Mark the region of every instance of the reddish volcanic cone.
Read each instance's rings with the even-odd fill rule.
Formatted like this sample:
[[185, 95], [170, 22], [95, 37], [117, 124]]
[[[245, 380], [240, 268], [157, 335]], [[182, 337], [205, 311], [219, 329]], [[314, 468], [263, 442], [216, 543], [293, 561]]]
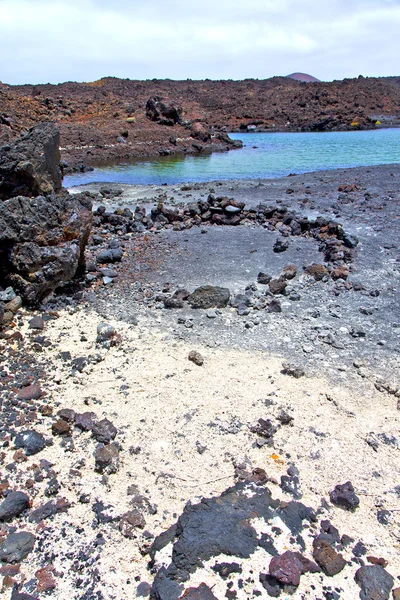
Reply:
[[320, 80], [308, 74], [302, 73], [293, 73], [287, 76], [287, 78], [289, 78], [304, 82], [320, 82]]

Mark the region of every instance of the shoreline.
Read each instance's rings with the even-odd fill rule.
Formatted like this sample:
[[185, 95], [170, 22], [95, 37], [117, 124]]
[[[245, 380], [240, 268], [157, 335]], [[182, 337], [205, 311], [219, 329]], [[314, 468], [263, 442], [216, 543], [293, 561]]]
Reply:
[[[271, 598], [261, 576], [267, 573], [272, 556], [289, 550], [316, 561], [315, 540], [325, 539], [330, 549], [320, 560], [334, 571], [302, 574], [299, 586], [277, 590], [283, 594], [315, 599], [333, 591], [342, 600], [355, 600], [361, 590], [354, 577], [363, 567], [383, 569], [398, 588], [400, 531], [398, 504], [400, 386], [399, 339], [399, 231], [400, 164], [316, 172], [268, 180], [236, 180], [165, 186], [106, 185], [108, 192], [99, 193], [103, 184], [85, 186], [105, 212], [95, 210], [93, 229], [87, 249], [85, 277], [52, 295], [38, 310], [21, 309], [8, 338], [0, 340], [4, 389], [0, 394], [9, 429], [38, 431], [47, 442], [33, 457], [15, 448], [15, 436], [3, 429], [3, 482], [28, 494], [31, 505], [13, 523], [36, 537], [35, 548], [6, 582], [10, 592], [15, 580], [32, 599], [43, 594], [55, 600], [142, 598], [176, 600], [195, 587], [220, 600], [231, 590], [239, 600]], [[208, 194], [245, 203], [251, 209], [263, 203], [314, 222], [319, 216], [341, 224], [345, 234], [358, 237], [347, 280], [310, 278], [303, 267], [314, 262], [330, 267], [313, 236], [293, 234], [281, 220], [264, 226], [248, 219], [236, 226], [165, 224], [159, 229], [130, 232], [136, 209], [162, 204], [179, 215], [185, 206], [207, 201]], [[229, 288], [231, 295], [250, 299], [243, 312], [233, 305], [217, 308], [166, 308], [165, 301], [184, 287], [190, 292], [204, 284]], [[283, 311], [270, 313], [258, 303], [268, 297], [268, 286], [257, 281], [260, 270], [276, 279], [290, 263], [298, 269], [285, 294], [276, 295]], [[333, 504], [329, 492], [350, 480], [360, 504], [352, 511]], [[20, 403], [15, 398], [29, 383], [40, 388], [40, 396]], [[109, 248], [121, 248], [120, 261], [100, 264], [98, 255]], [[175, 585], [176, 554], [186, 579]], [[250, 538], [258, 542], [246, 552], [239, 543]], [[285, 251], [275, 252], [277, 239], [290, 242]], [[191, 350], [202, 355], [202, 365], [188, 359]], [[39, 316], [41, 329], [31, 328], [31, 318]], [[228, 575], [218, 571], [220, 563], [227, 563]], [[231, 529], [239, 521], [249, 529]], [[172, 528], [178, 520], [184, 535]], [[259, 419], [271, 421], [263, 430]], [[50, 515], [42, 511], [51, 502]]]

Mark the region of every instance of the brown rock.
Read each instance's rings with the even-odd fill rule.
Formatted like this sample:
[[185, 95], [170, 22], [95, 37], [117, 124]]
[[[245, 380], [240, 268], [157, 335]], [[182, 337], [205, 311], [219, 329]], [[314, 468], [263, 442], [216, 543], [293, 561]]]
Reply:
[[38, 570], [35, 574], [38, 580], [37, 588], [39, 593], [46, 592], [53, 590], [56, 586], [56, 582], [52, 574], [55, 572], [53, 565], [48, 565]]
[[382, 566], [382, 567], [386, 568], [388, 564], [388, 561], [385, 559], [381, 557], [379, 558], [372, 556], [368, 556], [366, 557], [369, 563]]
[[335, 268], [331, 272], [331, 278], [335, 280], [341, 279], [345, 280], [348, 278], [349, 272], [347, 268], [343, 266]]
[[322, 280], [324, 276], [328, 275], [329, 271], [328, 270], [324, 265], [320, 264], [312, 264], [310, 265], [309, 265], [304, 269], [304, 273], [308, 275], [313, 276], [316, 281], [318, 281]]
[[63, 419], [59, 419], [59, 420], [52, 424], [52, 431], [53, 435], [58, 435], [65, 436], [70, 434], [71, 432], [71, 424], [66, 421]]
[[202, 366], [204, 363], [204, 359], [202, 355], [199, 352], [195, 351], [190, 351], [188, 356], [188, 360], [199, 366]]
[[129, 511], [123, 515], [119, 524], [119, 528], [123, 536], [131, 539], [136, 537], [135, 532], [136, 529], [142, 529], [145, 527], [146, 523], [144, 518], [140, 511], [136, 509]]
[[36, 384], [32, 384], [27, 386], [20, 389], [17, 395], [17, 400], [27, 401], [35, 399], [39, 399], [41, 397], [42, 393], [40, 386]]
[[333, 576], [342, 571], [346, 564], [346, 562], [341, 554], [337, 553], [333, 546], [326, 539], [318, 538], [314, 540], [313, 547], [313, 556], [315, 560], [320, 566], [326, 575]]
[[270, 292], [275, 295], [279, 294], [283, 294], [287, 286], [287, 282], [284, 278], [278, 277], [280, 278], [275, 278], [270, 280], [268, 285], [269, 285]]
[[104, 446], [100, 446], [96, 449], [95, 454], [95, 470], [100, 473], [112, 474], [117, 472], [119, 467], [119, 451], [116, 445], [114, 443]]
[[282, 272], [280, 277], [281, 277], [287, 280], [292, 280], [290, 279], [296, 278], [295, 277], [297, 273], [297, 268], [295, 265], [291, 264], [286, 266], [285, 266]]
[[400, 600], [400, 587], [397, 588], [392, 590], [393, 600]]

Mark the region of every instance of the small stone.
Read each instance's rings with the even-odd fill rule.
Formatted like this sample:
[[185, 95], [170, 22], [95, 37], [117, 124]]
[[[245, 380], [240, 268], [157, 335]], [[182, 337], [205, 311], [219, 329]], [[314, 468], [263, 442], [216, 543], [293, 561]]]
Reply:
[[393, 597], [393, 600], [400, 600], [400, 587], [393, 589], [392, 593]]
[[56, 588], [56, 581], [53, 576], [55, 570], [52, 565], [48, 565], [35, 572], [35, 575], [38, 580], [37, 588], [39, 593], [43, 593], [48, 592]]
[[298, 552], [287, 551], [279, 556], [272, 557], [269, 567], [269, 574], [277, 579], [280, 583], [293, 586], [298, 587], [301, 575], [309, 571], [315, 573], [320, 571], [319, 567], [314, 563], [303, 556]]
[[20, 491], [18, 491], [9, 493], [5, 499], [0, 505], [0, 521], [9, 521], [20, 514], [29, 507], [29, 497], [25, 493]]
[[230, 297], [230, 289], [214, 286], [206, 285], [198, 288], [188, 297], [188, 301], [192, 308], [198, 309], [199, 308], [207, 309], [214, 308], [222, 308], [228, 305]]
[[204, 359], [202, 355], [199, 352], [195, 351], [190, 351], [188, 356], [188, 360], [192, 362], [198, 366], [202, 366], [204, 363]]
[[61, 409], [57, 412], [57, 416], [66, 421], [69, 423], [73, 423], [75, 419], [76, 415], [75, 411], [73, 409], [63, 408], [65, 409]]
[[29, 328], [32, 329], [39, 330], [43, 330], [44, 328], [44, 322], [43, 318], [39, 316], [34, 316], [29, 322]]
[[123, 536], [127, 538], [132, 539], [136, 537], [135, 529], [144, 529], [146, 522], [144, 517], [138, 509], [133, 510], [129, 511], [122, 516], [119, 524], [119, 528]]
[[22, 432], [18, 433], [15, 439], [15, 445], [17, 449], [23, 448], [27, 456], [34, 455], [41, 451], [45, 447], [46, 443], [43, 435], [34, 430], [27, 430]]
[[295, 265], [291, 264], [285, 266], [280, 276], [287, 280], [290, 280], [296, 277], [297, 272], [297, 268]]
[[271, 281], [272, 277], [269, 275], [262, 272], [259, 272], [257, 278], [257, 282], [260, 284], [266, 285]]
[[315, 560], [320, 566], [326, 575], [333, 576], [341, 572], [346, 565], [346, 562], [341, 554], [337, 553], [333, 546], [329, 542], [329, 541], [318, 536], [313, 543], [313, 556]]
[[92, 435], [98, 442], [106, 444], [110, 443], [115, 438], [117, 434], [117, 430], [113, 424], [107, 419], [102, 420], [94, 423], [92, 427]]
[[317, 281], [321, 281], [325, 276], [329, 274], [329, 272], [325, 265], [319, 264], [311, 264], [304, 268], [304, 273], [313, 277]]
[[17, 395], [17, 399], [23, 401], [29, 401], [34, 399], [38, 399], [42, 396], [42, 391], [39, 385], [35, 384], [34, 384], [26, 386], [20, 389]]
[[273, 250], [276, 253], [280, 253], [286, 251], [289, 247], [289, 240], [277, 239], [274, 245]]
[[93, 412], [84, 412], [86, 413], [77, 414], [75, 418], [75, 427], [83, 431], [91, 431], [95, 422], [97, 418], [96, 414]]
[[100, 473], [110, 474], [117, 473], [119, 466], [119, 451], [116, 445], [114, 443], [107, 445], [98, 447], [95, 452], [95, 470]]
[[66, 436], [70, 434], [71, 430], [71, 424], [66, 421], [63, 419], [58, 419], [52, 426], [52, 431], [53, 435], [57, 435]]
[[285, 292], [287, 285], [287, 281], [283, 278], [276, 278], [270, 280], [268, 286], [269, 284], [269, 289], [271, 293], [275, 295], [279, 294], [283, 294]]
[[329, 494], [331, 502], [336, 505], [348, 510], [353, 510], [358, 507], [360, 502], [354, 491], [354, 488], [350, 481], [349, 481], [341, 485], [339, 483]]
[[178, 600], [217, 600], [216, 596], [212, 592], [212, 591], [205, 583], [201, 583], [201, 585], [196, 588], [189, 588], [185, 591], [183, 595], [178, 598]]
[[282, 372], [287, 375], [297, 378], [299, 378], [305, 375], [305, 371], [304, 371], [303, 367], [291, 363], [286, 362], [282, 363]]
[[113, 341], [117, 333], [114, 327], [108, 324], [103, 322], [97, 326], [97, 335], [96, 342], [99, 344], [109, 343]]
[[18, 563], [27, 557], [34, 547], [36, 538], [33, 534], [23, 531], [20, 532], [12, 533], [6, 539], [0, 546], [0, 561], [8, 563]]

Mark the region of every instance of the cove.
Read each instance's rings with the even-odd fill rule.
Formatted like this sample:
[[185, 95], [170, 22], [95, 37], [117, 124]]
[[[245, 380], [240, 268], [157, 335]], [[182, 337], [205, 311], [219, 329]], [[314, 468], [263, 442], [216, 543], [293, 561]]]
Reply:
[[242, 149], [219, 153], [181, 157], [171, 156], [125, 163], [96, 167], [93, 172], [69, 175], [64, 178], [64, 186], [68, 187], [95, 182], [133, 184], [174, 184], [186, 182], [198, 182], [235, 179], [258, 179], [282, 177], [292, 173], [301, 173], [322, 170], [400, 163], [400, 129], [393, 128], [367, 131], [327, 132], [309, 133], [240, 133], [230, 134], [232, 138], [242, 140], [244, 145]]

